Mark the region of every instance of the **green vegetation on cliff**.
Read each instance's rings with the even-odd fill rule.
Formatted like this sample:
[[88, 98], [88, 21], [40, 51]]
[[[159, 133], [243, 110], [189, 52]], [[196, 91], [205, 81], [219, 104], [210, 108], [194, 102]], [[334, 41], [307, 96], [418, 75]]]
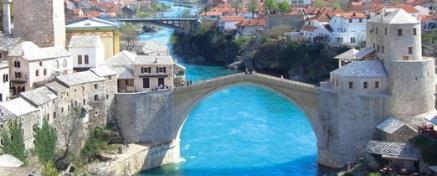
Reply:
[[40, 162], [43, 163], [53, 162], [53, 160], [55, 157], [56, 148], [57, 136], [56, 131], [53, 127], [49, 126], [48, 121], [45, 117], [41, 128], [37, 127], [34, 128], [35, 147], [35, 152]]
[[238, 68], [243, 70], [247, 68], [262, 72], [289, 77], [293, 79], [307, 82], [316, 83], [329, 77], [329, 72], [337, 68], [338, 63], [333, 57], [338, 54], [347, 50], [347, 48], [333, 48], [324, 43], [299, 43], [287, 40], [283, 36], [283, 30], [269, 30], [254, 37], [240, 37], [236, 40], [233, 34], [219, 32], [212, 27], [204, 27], [195, 33], [174, 33], [172, 40], [173, 47], [176, 54], [183, 56], [190, 62], [209, 64], [218, 64], [226, 66], [232, 63], [238, 63]]
[[1, 138], [3, 142], [3, 145], [0, 145], [0, 148], [4, 153], [9, 154], [15, 157], [21, 161], [26, 165], [27, 163], [27, 154], [25, 150], [24, 137], [24, 136], [22, 128], [22, 124], [20, 120], [12, 120], [12, 121], [8, 123], [7, 128], [3, 128], [5, 129], [1, 132]]

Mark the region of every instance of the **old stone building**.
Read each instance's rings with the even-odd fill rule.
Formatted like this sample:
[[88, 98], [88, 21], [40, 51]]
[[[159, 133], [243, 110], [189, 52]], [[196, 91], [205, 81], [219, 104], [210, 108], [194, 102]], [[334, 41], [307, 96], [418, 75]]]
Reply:
[[[88, 131], [91, 128], [106, 126], [107, 119], [111, 119], [110, 109], [113, 105], [113, 100], [116, 93], [116, 73], [106, 69], [93, 69], [93, 71], [80, 72], [57, 76], [55, 80], [41, 87], [21, 93], [18, 98], [0, 104], [0, 128], [5, 127], [8, 121], [16, 119], [22, 121], [25, 140], [26, 149], [32, 148], [33, 144], [33, 127], [41, 125], [44, 118], [48, 119], [49, 123], [53, 125], [57, 130], [58, 134], [58, 145], [63, 148], [68, 141], [73, 139], [67, 139], [66, 133], [74, 133], [78, 130]], [[80, 124], [74, 127], [75, 122]], [[79, 136], [83, 142], [83, 136]], [[76, 117], [77, 121], [73, 121]]]
[[39, 0], [37, 3], [33, 0], [14, 0], [14, 21], [13, 19], [14, 27], [12, 31], [14, 37], [21, 37], [25, 40], [34, 42], [36, 44], [41, 47], [51, 47], [55, 46], [60, 47], [65, 47], [66, 34], [65, 27], [64, 1], [56, 0]]
[[[421, 40], [420, 23], [417, 19], [401, 9], [383, 9], [379, 15], [373, 17], [368, 20], [366, 47], [350, 56], [359, 58], [349, 58], [352, 62], [332, 72], [330, 82], [321, 83], [320, 97], [321, 109], [320, 117], [330, 123], [331, 128], [327, 130], [327, 141], [318, 142], [326, 147], [319, 148], [319, 159], [325, 163], [334, 162], [338, 157], [352, 161], [357, 159], [359, 151], [366, 151], [366, 145], [369, 140], [376, 138], [384, 141], [397, 142], [406, 142], [411, 136], [418, 124], [425, 123], [427, 117], [435, 115], [434, 103], [435, 99], [435, 72], [434, 59], [421, 56]], [[341, 152], [327, 152], [342, 148]], [[379, 145], [387, 145], [382, 141]], [[350, 147], [350, 143], [354, 143], [354, 147]], [[334, 121], [331, 119], [339, 119]]]
[[17, 95], [21, 92], [31, 89], [43, 84], [59, 75], [72, 73], [73, 69], [71, 54], [62, 47], [47, 47], [41, 48], [33, 43], [34, 42], [27, 42], [22, 42], [9, 51], [9, 66], [11, 75], [10, 77], [12, 84], [12, 94]]
[[168, 90], [174, 88], [177, 84], [181, 84], [185, 79], [185, 68], [182, 66], [174, 62], [172, 57], [168, 55], [157, 55], [162, 52], [160, 50], [157, 54], [149, 53], [149, 55], [139, 55], [126, 51], [122, 51], [122, 52], [108, 59], [104, 64], [117, 72], [118, 86], [118, 92], [144, 92], [154, 90]]

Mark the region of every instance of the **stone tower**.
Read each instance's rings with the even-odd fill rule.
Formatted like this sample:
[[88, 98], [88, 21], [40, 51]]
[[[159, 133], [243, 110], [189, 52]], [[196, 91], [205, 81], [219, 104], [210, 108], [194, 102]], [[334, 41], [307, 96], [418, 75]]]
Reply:
[[2, 1], [3, 5], [3, 33], [7, 35], [11, 34], [11, 1], [13, 0], [4, 0]]
[[41, 47], [49, 47], [54, 46], [61, 47], [65, 47], [66, 34], [65, 29], [64, 0], [14, 0], [14, 23], [13, 36], [18, 37], [22, 37], [26, 40], [31, 41]]
[[417, 19], [401, 9], [383, 9], [380, 15], [375, 16], [368, 21], [368, 33], [367, 47], [371, 47], [375, 48], [377, 58], [382, 61], [389, 76], [388, 91], [391, 96], [389, 105], [391, 114], [401, 119], [406, 120], [412, 117], [429, 112], [434, 111], [435, 90], [434, 86], [435, 72], [434, 60], [433, 59], [422, 56], [421, 41], [421, 27], [420, 23]]

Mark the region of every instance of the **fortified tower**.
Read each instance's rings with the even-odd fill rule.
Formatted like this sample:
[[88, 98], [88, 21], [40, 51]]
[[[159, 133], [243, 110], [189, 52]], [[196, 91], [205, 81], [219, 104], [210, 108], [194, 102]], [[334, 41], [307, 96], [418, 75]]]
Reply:
[[65, 47], [66, 34], [65, 29], [64, 1], [60, 0], [14, 0], [14, 23], [13, 36], [22, 37], [26, 40], [32, 41], [40, 47], [49, 47], [54, 46], [61, 47]]
[[429, 112], [434, 111], [435, 97], [434, 98], [435, 89], [434, 85], [435, 73], [434, 59], [422, 57], [421, 40], [421, 27], [420, 23], [417, 19], [401, 9], [384, 9], [381, 13], [368, 21], [368, 38], [367, 47], [371, 47], [375, 48], [376, 55], [377, 59], [382, 60], [389, 76], [389, 80], [388, 91], [391, 96], [389, 105], [391, 114], [402, 120], [407, 120], [412, 117]]
[[3, 15], [3, 33], [7, 35], [10, 35], [11, 33], [11, 1], [13, 0], [4, 0], [2, 1]]

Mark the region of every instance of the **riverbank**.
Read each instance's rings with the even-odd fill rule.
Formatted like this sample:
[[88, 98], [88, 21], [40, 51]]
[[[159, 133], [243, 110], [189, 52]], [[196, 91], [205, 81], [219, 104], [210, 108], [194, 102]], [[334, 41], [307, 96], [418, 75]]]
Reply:
[[195, 33], [184, 33], [174, 32], [171, 41], [175, 54], [183, 56], [186, 62], [198, 64], [219, 65], [238, 70], [255, 69], [256, 71], [273, 75], [282, 75], [286, 78], [311, 83], [317, 83], [329, 78], [329, 73], [338, 67], [338, 63], [333, 57], [347, 50], [347, 48], [333, 48], [324, 43], [299, 43], [287, 40], [281, 37], [280, 32], [276, 31], [268, 31], [260, 34], [255, 37], [241, 37], [235, 38], [233, 34], [220, 32], [211, 27], [203, 27]]

